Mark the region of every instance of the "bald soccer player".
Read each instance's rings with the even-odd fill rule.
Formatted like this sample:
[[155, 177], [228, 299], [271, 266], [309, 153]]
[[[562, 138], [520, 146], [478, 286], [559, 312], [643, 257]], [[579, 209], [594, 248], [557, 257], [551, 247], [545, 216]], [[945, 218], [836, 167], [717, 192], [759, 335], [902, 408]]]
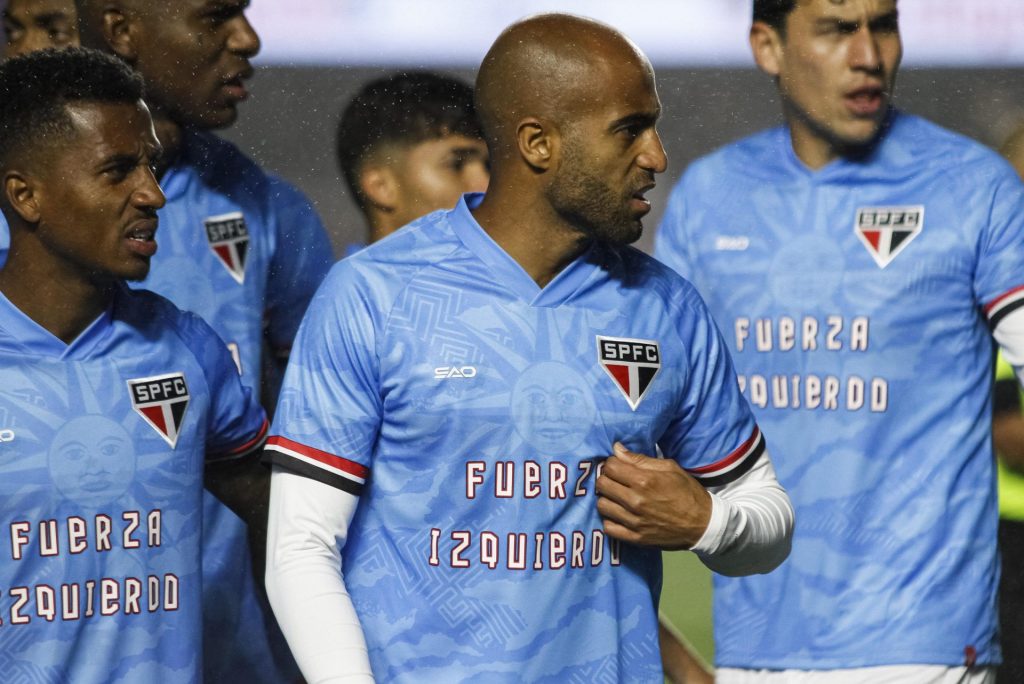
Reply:
[[[650, 206], [644, 196], [667, 163], [655, 125], [661, 112], [651, 65], [633, 43], [608, 26], [557, 13], [526, 19], [503, 32], [481, 65], [475, 93], [494, 172], [486, 195], [466, 195], [453, 210], [429, 215], [335, 266], [311, 306], [296, 340], [267, 454], [273, 464], [267, 579], [272, 604], [307, 681], [487, 682], [662, 681], [656, 612], [661, 574], [660, 551], [629, 544], [632, 500], [628, 483], [595, 490], [596, 476], [609, 460], [621, 462], [622, 481], [668, 479], [685, 483], [677, 520], [649, 520], [663, 548], [692, 549], [719, 572], [766, 572], [787, 557], [792, 516], [717, 330], [689, 284], [629, 245], [639, 237]], [[649, 458], [659, 444], [668, 459]], [[602, 524], [597, 501], [611, 520]]]
[[8, 58], [49, 47], [65, 47], [78, 45], [78, 34], [75, 8], [72, 0], [7, 0], [3, 8], [2, 15], [5, 41], [3, 55]]
[[[245, 82], [253, 73], [251, 59], [260, 49], [260, 40], [244, 13], [248, 3], [242, 0], [78, 0], [81, 42], [114, 53], [135, 68], [146, 80], [146, 96], [165, 155], [159, 170], [168, 205], [159, 211], [162, 228], [161, 248], [143, 285], [167, 297], [180, 307], [199, 314], [216, 330], [231, 351], [247, 386], [258, 388], [265, 369], [263, 348], [270, 348], [273, 357], [286, 356], [306, 306], [334, 259], [323, 225], [303, 195], [289, 184], [264, 172], [234, 146], [209, 132], [233, 124], [248, 93]], [[204, 676], [207, 681], [280, 682], [298, 674], [280, 635], [268, 643], [266, 634], [276, 630], [269, 607], [258, 596], [241, 520], [209, 495], [204, 501]], [[263, 402], [271, 409], [275, 398], [264, 393]]]

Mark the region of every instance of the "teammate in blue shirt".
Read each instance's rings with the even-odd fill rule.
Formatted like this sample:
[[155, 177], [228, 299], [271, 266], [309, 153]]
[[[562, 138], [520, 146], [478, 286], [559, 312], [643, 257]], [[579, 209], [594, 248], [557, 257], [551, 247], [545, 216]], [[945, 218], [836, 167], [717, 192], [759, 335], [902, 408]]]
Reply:
[[[474, 107], [472, 87], [458, 79], [423, 71], [397, 73], [366, 83], [346, 106], [339, 121], [337, 135], [337, 157], [350, 194], [366, 218], [369, 242], [375, 242], [410, 222], [432, 211], [453, 208], [463, 193], [485, 191], [489, 177], [487, 151]], [[352, 245], [346, 256], [357, 251], [363, 245]]]
[[994, 466], [991, 440], [992, 338], [1020, 374], [1024, 351], [1024, 188], [1007, 163], [982, 146], [889, 106], [902, 50], [895, 1], [756, 1], [750, 40], [757, 64], [777, 81], [787, 125], [741, 140], [693, 164], [675, 190], [658, 236], [656, 255], [698, 286], [722, 330], [737, 366], [740, 385], [772, 442], [781, 480], [791, 492], [799, 521], [789, 560], [770, 576], [715, 580], [715, 610], [718, 681], [790, 681], [804, 670], [807, 681], [990, 681], [1000, 658], [996, 611], [998, 576]]
[[[115, 53], [138, 70], [147, 83], [146, 99], [153, 112], [157, 133], [166, 151], [160, 180], [169, 201], [159, 213], [163, 228], [160, 253], [154, 258], [152, 271], [142, 286], [162, 294], [182, 308], [200, 314], [226, 342], [239, 365], [245, 383], [257, 389], [264, 371], [274, 381], [274, 365], [286, 356], [308, 303], [334, 258], [324, 229], [305, 197], [289, 184], [270, 176], [230, 144], [207, 132], [234, 123], [239, 105], [248, 95], [244, 84], [253, 71], [250, 59], [259, 51], [259, 38], [243, 14], [247, 4], [239, 0], [102, 0], [82, 0], [77, 3], [83, 44]], [[276, 682], [296, 675], [280, 633], [267, 644], [266, 629], [276, 632], [271, 611], [259, 596], [248, 556], [244, 525], [211, 496], [206, 497], [204, 575], [206, 583], [207, 635], [206, 679]], [[273, 389], [262, 394], [269, 408], [277, 398]], [[262, 363], [264, 346], [269, 348], [272, 364]], [[258, 548], [253, 550], [261, 564], [264, 553]]]
[[97, 683], [130, 682], [196, 682], [201, 676], [201, 528], [203, 480], [222, 497], [238, 491], [237, 480], [266, 434], [266, 418], [250, 391], [243, 386], [222, 340], [195, 315], [183, 313], [158, 295], [126, 288], [123, 281], [144, 279], [156, 249], [157, 211], [165, 201], [151, 168], [162, 151], [142, 95], [142, 80], [120, 61], [99, 53], [75, 48], [23, 56], [0, 66], [0, 206], [11, 228], [11, 251], [0, 275], [0, 518], [5, 550], [0, 567], [0, 659], [4, 681]]
[[[663, 532], [662, 547], [691, 548], [724, 572], [765, 572], [785, 558], [792, 513], [765, 451], [765, 442], [740, 394], [720, 337], [696, 292], [673, 272], [626, 245], [638, 238], [650, 203], [643, 197], [667, 163], [655, 126], [660, 110], [652, 68], [636, 46], [609, 27], [567, 15], [541, 15], [512, 26], [500, 36], [481, 66], [475, 94], [494, 169], [488, 195], [467, 195], [454, 210], [432, 213], [336, 265], [313, 301], [297, 337], [267, 453], [273, 464], [267, 578], [272, 604], [307, 681], [349, 681], [661, 681], [656, 610], [661, 577], [660, 551], [628, 545], [632, 479], [667, 478], [686, 482], [677, 521], [649, 521]], [[600, 491], [600, 504], [612, 522], [603, 524], [597, 510], [597, 474], [619, 460], [617, 478]], [[649, 458], [658, 444], [669, 459]]]

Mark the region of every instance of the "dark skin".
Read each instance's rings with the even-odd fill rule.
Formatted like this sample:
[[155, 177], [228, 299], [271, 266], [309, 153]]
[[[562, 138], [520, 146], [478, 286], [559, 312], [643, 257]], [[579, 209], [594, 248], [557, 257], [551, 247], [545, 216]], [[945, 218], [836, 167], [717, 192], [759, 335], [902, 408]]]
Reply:
[[4, 56], [9, 58], [45, 48], [77, 45], [78, 39], [75, 10], [72, 0], [8, 0], [2, 14], [5, 37]]
[[34, 146], [15, 156], [2, 171], [5, 211], [11, 230], [11, 247], [6, 267], [0, 271], [0, 289], [20, 310], [64, 342], [70, 343], [109, 306], [117, 283], [122, 279], [139, 280], [148, 273], [152, 234], [156, 229], [156, 212], [165, 202], [150, 166], [162, 152], [144, 103], [130, 104], [77, 103], [66, 107], [75, 129], [67, 139]]
[[152, 111], [157, 135], [165, 149], [161, 173], [178, 157], [184, 128], [211, 130], [230, 126], [237, 118], [237, 106], [249, 96], [244, 84], [254, 72], [250, 61], [260, 50], [259, 37], [244, 14], [249, 0], [176, 0], [172, 2], [152, 2], [148, 0], [78, 0], [82, 45], [114, 53], [124, 59], [143, 75], [147, 85], [146, 99]]
[[[141, 103], [72, 103], [66, 107], [73, 125], [71, 134], [63, 139], [35, 143], [13, 157], [1, 170], [4, 212], [12, 233], [8, 259], [0, 273], [0, 290], [19, 310], [69, 345], [110, 305], [117, 287], [123, 280], [141, 280], [148, 274], [151, 255], [156, 251], [157, 211], [166, 202], [153, 170], [162, 153], [147, 106]], [[204, 485], [244, 519], [266, 520], [266, 489], [253, 493], [247, 471], [263, 468], [226, 463], [209, 469]]]

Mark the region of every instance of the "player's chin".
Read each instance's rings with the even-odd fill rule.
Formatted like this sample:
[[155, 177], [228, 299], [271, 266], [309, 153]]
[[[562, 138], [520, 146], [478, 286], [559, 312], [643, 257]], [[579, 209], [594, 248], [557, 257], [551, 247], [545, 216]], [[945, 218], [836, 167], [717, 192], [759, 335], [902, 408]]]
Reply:
[[237, 103], [228, 101], [219, 101], [221, 102], [211, 103], [195, 116], [190, 123], [204, 130], [222, 129], [230, 126], [235, 123], [238, 117]]

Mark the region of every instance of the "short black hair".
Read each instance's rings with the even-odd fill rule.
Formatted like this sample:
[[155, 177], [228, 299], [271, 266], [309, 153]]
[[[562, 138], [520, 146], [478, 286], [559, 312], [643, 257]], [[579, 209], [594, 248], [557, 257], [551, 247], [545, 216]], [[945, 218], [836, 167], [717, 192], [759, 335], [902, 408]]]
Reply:
[[786, 19], [796, 6], [797, 0], [753, 0], [753, 21], [761, 21], [780, 31], [784, 32]]
[[38, 148], [41, 139], [52, 141], [66, 140], [73, 131], [73, 125], [65, 105], [78, 102], [133, 103], [142, 99], [144, 91], [142, 78], [120, 59], [91, 49], [76, 48], [51, 48], [16, 57], [0, 64], [0, 168], [6, 167], [13, 155], [25, 149]]
[[365, 209], [365, 199], [359, 189], [358, 178], [363, 162], [383, 145], [411, 146], [451, 134], [483, 139], [483, 135], [474, 105], [472, 87], [463, 81], [431, 72], [416, 71], [398, 73], [372, 81], [363, 86], [342, 112], [337, 131], [337, 156], [346, 182], [357, 204]]

